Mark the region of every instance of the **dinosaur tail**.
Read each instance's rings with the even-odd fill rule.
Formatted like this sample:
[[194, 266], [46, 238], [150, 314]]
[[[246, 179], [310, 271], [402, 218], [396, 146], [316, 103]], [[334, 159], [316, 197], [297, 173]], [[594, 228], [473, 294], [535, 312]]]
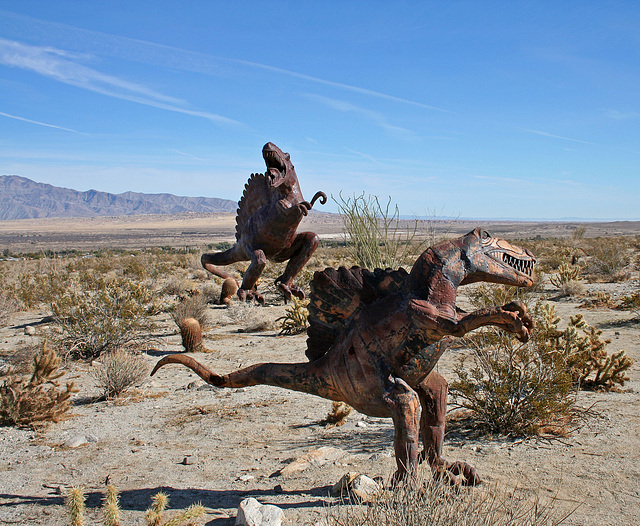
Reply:
[[325, 193], [321, 191], [318, 191], [313, 197], [310, 203], [311, 208], [313, 206], [316, 200], [320, 199], [320, 203], [324, 205], [327, 201], [327, 197]]
[[225, 375], [218, 375], [191, 357], [183, 354], [173, 354], [162, 358], [156, 365], [151, 373], [152, 377], [164, 365], [172, 363], [180, 363], [193, 371], [206, 382], [217, 387], [234, 388], [246, 387], [256, 385], [269, 385], [306, 393], [341, 402], [342, 398], [327, 380], [327, 375], [316, 362], [304, 363], [263, 363], [250, 366]]

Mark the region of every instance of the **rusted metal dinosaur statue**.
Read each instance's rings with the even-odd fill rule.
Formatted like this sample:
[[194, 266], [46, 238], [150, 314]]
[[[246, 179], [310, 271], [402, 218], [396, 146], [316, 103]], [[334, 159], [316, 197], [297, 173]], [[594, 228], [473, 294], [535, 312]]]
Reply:
[[[447, 392], [447, 382], [432, 369], [446, 348], [449, 337], [460, 337], [481, 326], [494, 325], [514, 334], [523, 342], [528, 340], [533, 321], [522, 303], [516, 302], [466, 313], [456, 307], [457, 286], [481, 281], [528, 287], [533, 284], [534, 257], [530, 252], [477, 229], [462, 237], [434, 245], [422, 253], [409, 273], [403, 270], [366, 270], [359, 267], [332, 269], [316, 272], [311, 284], [310, 311], [307, 349], [308, 363], [262, 363], [223, 375], [216, 374], [189, 356], [174, 354], [160, 359], [151, 374], [168, 363], [180, 363], [190, 368], [204, 380], [213, 386], [234, 388], [265, 384], [308, 393], [332, 400], [345, 402], [364, 414], [377, 417], [392, 417], [395, 430], [394, 442], [397, 467], [393, 481], [399, 481], [414, 471], [420, 461], [427, 460], [433, 471], [455, 483], [474, 485], [481, 482], [474, 468], [463, 462], [446, 462], [442, 456]], [[423, 451], [418, 451], [420, 434], [423, 441]]]
[[282, 152], [275, 144], [268, 142], [261, 151], [268, 170], [264, 173], [252, 174], [247, 182], [242, 196], [238, 204], [236, 223], [236, 243], [227, 251], [203, 254], [201, 260], [203, 267], [210, 272], [224, 279], [233, 278], [231, 274], [217, 267], [241, 261], [252, 261], [237, 292], [238, 297], [243, 301], [254, 298], [262, 304], [265, 300], [257, 291], [257, 282], [268, 260], [279, 262], [289, 261], [283, 274], [275, 280], [287, 300], [294, 296], [304, 299], [304, 292], [292, 281], [310, 258], [319, 244], [318, 236], [312, 232], [295, 233], [299, 224], [318, 198], [323, 205], [328, 200], [324, 192], [317, 192], [309, 203], [303, 199], [296, 173], [289, 154]]

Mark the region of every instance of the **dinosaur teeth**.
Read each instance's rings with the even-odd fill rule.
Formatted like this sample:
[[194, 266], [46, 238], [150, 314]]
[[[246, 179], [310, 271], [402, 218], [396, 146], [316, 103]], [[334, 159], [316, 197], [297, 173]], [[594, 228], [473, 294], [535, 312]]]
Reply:
[[503, 262], [520, 272], [532, 276], [534, 263], [532, 260], [522, 260], [503, 252], [502, 251], [501, 255]]

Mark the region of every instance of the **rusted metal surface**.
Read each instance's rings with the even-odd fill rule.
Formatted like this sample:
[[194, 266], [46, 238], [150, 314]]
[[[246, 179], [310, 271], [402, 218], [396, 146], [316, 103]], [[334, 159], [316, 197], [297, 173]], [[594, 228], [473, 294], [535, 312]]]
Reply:
[[[442, 457], [447, 391], [446, 379], [432, 371], [451, 337], [460, 337], [479, 327], [493, 325], [513, 334], [523, 342], [528, 340], [533, 321], [522, 303], [516, 302], [466, 313], [456, 307], [456, 293], [459, 285], [483, 281], [525, 287], [533, 285], [534, 256], [528, 251], [476, 229], [465, 236], [430, 247], [416, 261], [410, 273], [402, 270], [368, 270], [357, 267], [324, 270], [315, 274], [311, 285], [310, 310], [307, 351], [310, 362], [285, 364], [271, 363], [258, 364], [224, 375], [218, 375], [190, 357], [178, 354], [168, 356], [159, 361], [152, 374], [167, 363], [180, 363], [190, 368], [208, 383], [221, 387], [242, 387], [265, 384], [308, 393], [332, 400], [345, 402], [364, 414], [392, 418], [395, 430], [394, 444], [397, 464], [396, 481], [406, 478], [407, 473], [414, 473], [418, 463], [426, 460], [435, 473], [456, 483], [473, 485], [481, 481], [473, 467], [463, 462], [448, 462]], [[419, 437], [422, 437], [423, 447], [419, 452]]]
[[255, 299], [263, 304], [264, 300], [257, 290], [257, 282], [268, 260], [279, 262], [288, 261], [284, 273], [275, 280], [287, 300], [293, 295], [303, 300], [305, 292], [292, 281], [308, 261], [319, 244], [318, 236], [312, 232], [297, 233], [298, 224], [308, 213], [317, 199], [323, 204], [328, 200], [323, 192], [317, 192], [310, 202], [304, 200], [295, 170], [288, 153], [283, 152], [274, 144], [269, 142], [263, 148], [262, 153], [267, 169], [265, 173], [252, 174], [245, 186], [244, 193], [238, 204], [236, 220], [236, 243], [227, 251], [203, 254], [201, 260], [204, 268], [215, 275], [226, 279], [234, 276], [218, 267], [241, 261], [251, 261], [237, 292], [238, 297], [242, 300]]

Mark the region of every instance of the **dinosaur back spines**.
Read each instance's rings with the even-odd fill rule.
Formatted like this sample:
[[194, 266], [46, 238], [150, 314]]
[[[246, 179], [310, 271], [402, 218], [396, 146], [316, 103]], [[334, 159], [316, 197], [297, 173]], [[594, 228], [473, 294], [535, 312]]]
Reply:
[[356, 266], [349, 269], [342, 267], [337, 269], [329, 268], [315, 273], [310, 285], [311, 291], [309, 307], [309, 324], [306, 356], [313, 361], [326, 353], [336, 341], [341, 332], [362, 307], [400, 290], [405, 284], [408, 274], [404, 269], [395, 270], [389, 269], [375, 269], [373, 272]]
[[242, 197], [239, 199], [236, 220], [236, 240], [239, 241], [244, 231], [246, 224], [250, 217], [254, 215], [256, 211], [270, 201], [270, 191], [268, 179], [263, 173], [252, 174], [245, 185]]

